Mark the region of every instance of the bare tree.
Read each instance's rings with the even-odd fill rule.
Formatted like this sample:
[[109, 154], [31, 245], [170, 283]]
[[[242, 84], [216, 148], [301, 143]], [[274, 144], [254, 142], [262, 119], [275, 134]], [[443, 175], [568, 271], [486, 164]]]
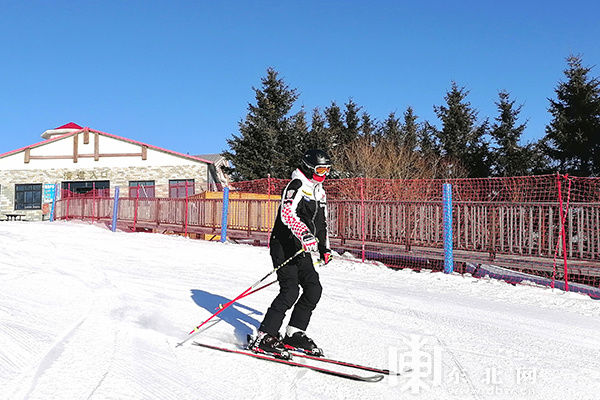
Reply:
[[333, 158], [340, 161], [334, 168], [345, 172], [348, 176], [355, 177], [394, 179], [432, 179], [438, 176], [440, 159], [434, 155], [427, 156], [403, 146], [398, 146], [390, 140], [381, 140], [374, 144], [366, 137], [360, 137], [337, 151]]

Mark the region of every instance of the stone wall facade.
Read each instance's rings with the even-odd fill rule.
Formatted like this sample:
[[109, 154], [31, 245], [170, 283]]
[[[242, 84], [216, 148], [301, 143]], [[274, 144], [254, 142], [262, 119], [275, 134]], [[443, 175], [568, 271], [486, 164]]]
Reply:
[[208, 189], [208, 175], [207, 164], [199, 163], [195, 165], [139, 167], [76, 169], [71, 168], [65, 169], [13, 170], [0, 170], [0, 218], [6, 213], [24, 214], [26, 220], [42, 220], [43, 210], [15, 210], [15, 184], [60, 184], [66, 181], [91, 181], [108, 180], [110, 184], [110, 195], [114, 196], [114, 187], [120, 186], [121, 196], [128, 196], [129, 181], [155, 181], [155, 197], [169, 197], [169, 180], [179, 180], [194, 179], [194, 193], [200, 193]]

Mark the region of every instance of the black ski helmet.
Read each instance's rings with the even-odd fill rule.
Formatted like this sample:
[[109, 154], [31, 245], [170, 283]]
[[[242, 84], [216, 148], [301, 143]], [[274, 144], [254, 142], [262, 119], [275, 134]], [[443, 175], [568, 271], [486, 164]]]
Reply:
[[309, 178], [313, 176], [314, 172], [314, 168], [317, 166], [331, 166], [331, 160], [325, 151], [317, 149], [310, 149], [305, 152], [302, 158], [302, 163], [300, 168], [303, 173]]

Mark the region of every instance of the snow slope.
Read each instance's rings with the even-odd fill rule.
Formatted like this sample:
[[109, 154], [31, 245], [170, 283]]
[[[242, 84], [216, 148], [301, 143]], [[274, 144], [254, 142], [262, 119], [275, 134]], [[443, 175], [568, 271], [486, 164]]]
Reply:
[[[267, 249], [240, 245], [215, 243], [154, 234], [113, 233], [100, 226], [71, 222], [40, 223], [0, 222], [0, 399], [258, 399], [396, 399], [400, 398], [473, 399], [529, 398], [534, 399], [600, 399], [600, 303], [582, 295], [454, 275], [393, 271], [377, 265], [365, 265], [340, 258], [319, 269], [324, 291], [308, 332], [330, 357], [388, 368], [402, 368], [397, 359], [409, 359], [415, 353], [427, 361], [423, 376], [407, 374], [398, 379], [387, 377], [379, 383], [354, 382], [309, 371], [187, 345], [174, 347], [195, 326], [207, 318], [218, 304], [230, 300], [272, 269]], [[239, 305], [222, 313], [223, 318], [195, 339], [215, 344], [237, 344], [259, 324], [278, 287], [274, 285], [242, 300]]]

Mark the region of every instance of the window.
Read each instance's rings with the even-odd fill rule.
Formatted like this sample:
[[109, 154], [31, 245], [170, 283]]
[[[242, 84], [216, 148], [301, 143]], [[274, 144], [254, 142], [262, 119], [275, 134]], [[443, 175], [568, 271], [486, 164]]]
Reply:
[[185, 179], [181, 180], [169, 180], [169, 197], [174, 198], [186, 198], [186, 192], [188, 197], [194, 194], [194, 179]]
[[41, 209], [42, 191], [42, 184], [15, 184], [15, 210], [32, 210]]
[[129, 197], [138, 197], [138, 191], [139, 193], [139, 198], [155, 198], [155, 181], [151, 180], [152, 181], [129, 181]]
[[62, 188], [62, 198], [71, 197], [110, 197], [110, 181], [105, 180], [103, 181], [63, 181], [61, 186]]

